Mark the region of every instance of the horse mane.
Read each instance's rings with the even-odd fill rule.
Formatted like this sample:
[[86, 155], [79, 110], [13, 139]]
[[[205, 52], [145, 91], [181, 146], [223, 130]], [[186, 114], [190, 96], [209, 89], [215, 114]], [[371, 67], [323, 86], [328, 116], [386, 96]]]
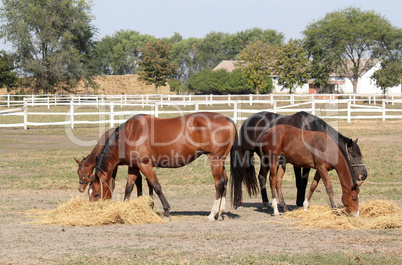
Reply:
[[[352, 166], [348, 155], [346, 152], [345, 144], [346, 145], [353, 140], [343, 135], [337, 131], [331, 126], [323, 120], [320, 118], [316, 116], [303, 111], [302, 111], [295, 114], [304, 116], [310, 118], [314, 119], [310, 122], [313, 131], [319, 131], [326, 132], [335, 142], [343, 155], [344, 156], [350, 170], [352, 176], [353, 184], [356, 184], [356, 177], [354, 171], [352, 170]], [[357, 150], [360, 155], [361, 153], [359, 148], [358, 148], [353, 147]]]
[[114, 148], [119, 145], [119, 142], [120, 132], [124, 129], [128, 122], [140, 116], [145, 115], [143, 114], [137, 114], [129, 119], [125, 122], [118, 126], [116, 129], [109, 137], [102, 149], [100, 156], [96, 165], [94, 179], [98, 179], [99, 177], [98, 176], [99, 172], [103, 173], [107, 171], [107, 167], [108, 167], [107, 161], [108, 161], [113, 158], [116, 158], [114, 153], [113, 152]]

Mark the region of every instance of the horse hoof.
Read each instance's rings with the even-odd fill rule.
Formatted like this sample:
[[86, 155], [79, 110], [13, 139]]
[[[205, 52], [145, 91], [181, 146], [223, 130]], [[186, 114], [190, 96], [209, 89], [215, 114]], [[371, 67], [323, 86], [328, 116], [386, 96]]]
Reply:
[[268, 202], [263, 202], [263, 206], [266, 208], [272, 208], [271, 204]]
[[214, 220], [216, 219], [207, 217], [205, 222], [208, 223], [212, 223], [216, 221]]
[[163, 219], [161, 220], [168, 222], [172, 221], [171, 220], [171, 217], [169, 216], [163, 216]]

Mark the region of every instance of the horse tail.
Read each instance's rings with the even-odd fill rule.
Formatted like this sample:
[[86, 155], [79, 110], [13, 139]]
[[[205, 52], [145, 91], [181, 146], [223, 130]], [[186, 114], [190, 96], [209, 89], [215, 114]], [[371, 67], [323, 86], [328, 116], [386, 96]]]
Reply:
[[245, 154], [242, 149], [240, 141], [236, 130], [235, 139], [230, 153], [231, 177], [231, 197], [232, 203], [235, 208], [242, 205], [242, 185], [244, 181], [250, 196], [257, 193], [258, 188], [255, 175], [254, 165], [252, 157], [247, 157], [247, 161], [245, 161]]

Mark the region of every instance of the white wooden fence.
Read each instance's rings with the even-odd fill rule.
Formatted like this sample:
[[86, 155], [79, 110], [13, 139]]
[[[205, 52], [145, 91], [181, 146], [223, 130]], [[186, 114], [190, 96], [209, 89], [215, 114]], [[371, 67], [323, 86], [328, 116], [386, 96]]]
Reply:
[[[69, 97], [56, 95], [39, 97], [35, 96], [22, 97], [22, 108], [11, 108], [21, 103], [7, 98], [7, 105], [0, 112], [0, 123], [2, 117], [11, 116], [23, 116], [23, 122], [17, 123], [2, 123], [0, 127], [22, 127], [26, 129], [30, 126], [41, 126], [64, 125], [72, 128], [79, 124], [108, 124], [111, 128], [127, 120], [119, 118], [141, 113], [153, 115], [157, 117], [163, 114], [170, 114], [181, 115], [201, 111], [212, 111], [228, 114], [237, 124], [253, 114], [264, 110], [284, 114], [289, 114], [304, 110], [325, 119], [344, 119], [349, 122], [353, 119], [380, 119], [384, 121], [388, 119], [402, 119], [402, 100], [392, 96], [388, 100], [369, 95], [364, 96], [360, 95], [317, 95], [325, 99], [316, 99], [316, 95], [270, 95], [259, 95], [235, 96], [231, 95], [219, 96], [214, 95], [198, 96], [191, 95], [183, 96], [161, 95], [153, 95], [85, 96]], [[63, 121], [43, 122], [37, 122], [29, 121], [29, 117], [36, 116], [55, 116], [64, 116]], [[45, 106], [49, 109], [53, 106], [68, 106], [69, 110], [65, 112], [44, 111], [36, 112], [34, 107]], [[76, 111], [82, 107], [102, 108], [102, 111], [84, 112]], [[98, 116], [96, 120], [75, 120], [76, 116]], [[118, 107], [126, 109], [132, 107], [138, 110], [118, 111]], [[223, 109], [218, 109], [210, 107], [217, 104]], [[172, 110], [163, 110], [164, 106], [169, 106]], [[259, 109], [252, 106], [258, 103]], [[356, 104], [363, 101], [367, 104]], [[336, 99], [341, 96], [345, 99]]]

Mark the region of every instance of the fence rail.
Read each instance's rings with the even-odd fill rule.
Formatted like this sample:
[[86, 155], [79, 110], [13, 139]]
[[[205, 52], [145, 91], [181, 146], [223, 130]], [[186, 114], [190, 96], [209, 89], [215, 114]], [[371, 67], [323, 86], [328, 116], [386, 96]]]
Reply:
[[[321, 97], [316, 99], [316, 95], [271, 95], [255, 95], [237, 96], [230, 95], [220, 96], [212, 95], [200, 96], [188, 95], [184, 96], [158, 95], [157, 100], [155, 95], [85, 96], [63, 97], [55, 95], [21, 97], [22, 101], [22, 108], [11, 108], [19, 105], [10, 99], [6, 101], [5, 109], [0, 110], [0, 123], [2, 117], [11, 116], [23, 116], [23, 122], [15, 123], [2, 123], [0, 128], [11, 127], [22, 127], [26, 129], [30, 126], [56, 126], [64, 125], [72, 128], [76, 125], [83, 124], [108, 124], [112, 127], [127, 120], [118, 117], [139, 114], [150, 114], [157, 117], [163, 114], [176, 114], [180, 115], [200, 111], [213, 111], [227, 114], [237, 123], [246, 119], [250, 115], [264, 110], [284, 114], [288, 114], [303, 111], [311, 113], [325, 119], [343, 119], [349, 121], [357, 119], [380, 119], [384, 121], [388, 119], [402, 119], [402, 99], [392, 96], [387, 99], [380, 99], [365, 95], [317, 95]], [[61, 121], [43, 121], [39, 122], [29, 121], [32, 116], [61, 116], [65, 119]], [[68, 106], [68, 111], [63, 112], [45, 111], [33, 111], [40, 106], [45, 106], [49, 109], [53, 106]], [[76, 110], [82, 107], [101, 107], [103, 111], [90, 111], [80, 112]], [[98, 116], [97, 120], [76, 120], [78, 116], [90, 117]], [[117, 111], [118, 107], [123, 108], [137, 108], [137, 110], [123, 110]], [[164, 110], [164, 106], [168, 107], [175, 106], [174, 110]], [[323, 111], [322, 103], [327, 107]], [[261, 108], [253, 107], [254, 104]]]

